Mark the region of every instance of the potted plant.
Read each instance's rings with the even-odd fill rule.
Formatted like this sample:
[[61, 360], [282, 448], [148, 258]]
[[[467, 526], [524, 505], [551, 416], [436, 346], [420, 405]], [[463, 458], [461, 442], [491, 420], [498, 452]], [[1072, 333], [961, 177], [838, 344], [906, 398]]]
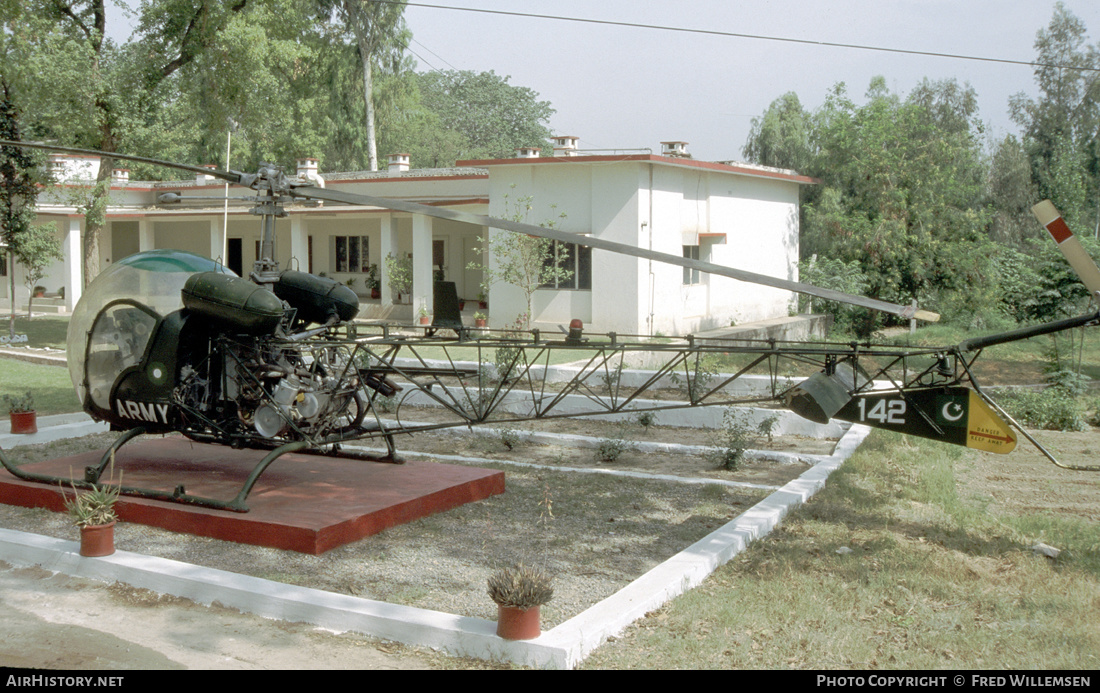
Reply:
[[11, 434], [32, 434], [37, 432], [36, 419], [36, 413], [33, 396], [29, 391], [23, 397], [4, 396], [10, 418]]
[[430, 315], [427, 310], [425, 305], [421, 304], [418, 310], [419, 322], [420, 325], [430, 325]]
[[409, 292], [412, 287], [412, 257], [406, 254], [400, 257], [390, 254], [385, 260], [390, 289], [397, 297], [398, 302], [401, 302], [401, 297]]
[[498, 606], [498, 618], [497, 635], [503, 638], [514, 640], [536, 638], [540, 633], [540, 607], [552, 598], [553, 590], [551, 578], [541, 570], [519, 563], [494, 573], [488, 580], [488, 594]]
[[482, 328], [487, 326], [487, 315], [479, 311], [474, 313], [474, 319], [476, 327]]
[[369, 265], [368, 272], [367, 284], [370, 290], [370, 297], [373, 299], [381, 299], [381, 285], [379, 277], [379, 271], [377, 263]]
[[93, 485], [88, 490], [78, 491], [73, 487], [75, 497], [71, 500], [62, 492], [66, 509], [74, 519], [74, 524], [80, 527], [81, 535], [80, 555], [90, 557], [108, 556], [114, 553], [114, 527], [118, 517], [114, 509], [120, 493], [120, 486], [100, 485]]

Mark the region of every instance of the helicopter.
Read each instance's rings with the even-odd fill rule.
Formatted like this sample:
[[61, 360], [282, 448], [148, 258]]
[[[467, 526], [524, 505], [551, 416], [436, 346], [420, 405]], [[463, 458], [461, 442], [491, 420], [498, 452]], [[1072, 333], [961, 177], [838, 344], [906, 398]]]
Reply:
[[[281, 456], [294, 452], [400, 464], [394, 436], [449, 427], [702, 406], [776, 402], [817, 424], [839, 419], [1002, 454], [1015, 449], [1018, 429], [1052, 461], [1058, 462], [983, 391], [973, 376], [972, 364], [985, 347], [1100, 323], [1100, 312], [967, 341], [951, 347], [917, 348], [851, 343], [751, 341], [736, 345], [694, 337], [654, 341], [643, 336], [585, 334], [578, 320], [558, 339], [535, 330], [469, 331], [457, 320], [438, 322], [421, 333], [356, 323], [358, 296], [334, 279], [285, 268], [273, 260], [274, 225], [289, 200], [365, 205], [453, 220], [617, 252], [893, 313], [902, 317], [936, 320], [935, 314], [877, 300], [544, 227], [404, 201], [329, 190], [265, 164], [254, 173], [218, 170], [112, 153], [0, 140], [0, 144], [137, 161], [210, 175], [254, 190], [254, 213], [261, 217], [261, 251], [249, 277], [241, 277], [214, 260], [178, 250], [146, 250], [119, 260], [90, 283], [73, 312], [67, 336], [69, 373], [85, 412], [121, 434], [80, 482], [31, 472], [11, 464], [0, 450], [0, 463], [22, 480], [95, 486], [118, 448], [144, 434], [180, 433], [198, 442], [267, 450], [232, 500], [197, 497], [179, 486], [171, 491], [121, 487], [124, 494], [247, 513], [246, 498], [264, 471]], [[1094, 297], [1100, 297], [1100, 272], [1049, 200], [1033, 209]], [[443, 407], [442, 422], [392, 421], [385, 405], [404, 391]], [[717, 383], [700, 377], [701, 359], [717, 353], [743, 355], [748, 365]], [[618, 381], [627, 355], [642, 351], [657, 356], [657, 370], [640, 384], [629, 388]], [[569, 349], [588, 361], [568, 379], [547, 387], [550, 356]], [[642, 395], [681, 371], [689, 383], [686, 401], [647, 401]], [[768, 373], [760, 388], [732, 396], [728, 387], [756, 367]], [[797, 381], [781, 376], [782, 364], [810, 365], [817, 372]], [[387, 448], [382, 453], [349, 448], [348, 442], [381, 438]], [[496, 353], [496, 377], [486, 374], [482, 353]], [[450, 349], [478, 352], [472, 364], [450, 356]], [[568, 395], [581, 395], [588, 405], [580, 410], [567, 406]], [[426, 355], [428, 346], [447, 355], [441, 362]], [[167, 192], [159, 203], [174, 204], [183, 198]]]

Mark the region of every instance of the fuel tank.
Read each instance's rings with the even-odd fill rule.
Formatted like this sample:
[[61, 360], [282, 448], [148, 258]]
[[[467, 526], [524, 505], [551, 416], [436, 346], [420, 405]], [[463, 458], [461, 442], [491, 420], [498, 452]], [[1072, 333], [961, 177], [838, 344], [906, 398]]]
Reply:
[[285, 313], [281, 299], [270, 291], [246, 279], [216, 272], [201, 272], [189, 277], [181, 292], [184, 306], [195, 314], [208, 318], [243, 333], [254, 335], [272, 334]]
[[294, 270], [283, 271], [274, 287], [275, 295], [297, 309], [297, 318], [305, 322], [325, 324], [334, 318], [344, 322], [353, 319], [359, 310], [359, 298], [351, 288], [332, 279]]

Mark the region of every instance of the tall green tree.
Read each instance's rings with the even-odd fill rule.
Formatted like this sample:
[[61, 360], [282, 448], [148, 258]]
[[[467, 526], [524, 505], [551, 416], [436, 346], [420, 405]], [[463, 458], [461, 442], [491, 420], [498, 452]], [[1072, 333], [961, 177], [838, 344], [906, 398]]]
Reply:
[[507, 76], [501, 77], [494, 72], [452, 71], [436, 71], [421, 74], [418, 79], [421, 99], [425, 109], [434, 115], [439, 126], [459, 137], [454, 143], [461, 142], [457, 158], [488, 158], [510, 156], [516, 148], [544, 145], [552, 133], [548, 126], [549, 119], [555, 112], [548, 101], [540, 100], [538, 93], [529, 88], [511, 85]]
[[[0, 256], [0, 261], [10, 263], [10, 257], [25, 263], [27, 249], [24, 239], [31, 231], [35, 214], [34, 207], [40, 176], [39, 162], [27, 149], [3, 145], [0, 149], [0, 237], [7, 248], [6, 253]], [[0, 74], [0, 140], [21, 141], [21, 136], [16, 108], [10, 97], [9, 86]], [[9, 271], [11, 314], [9, 322], [9, 337], [14, 337], [15, 301], [15, 271]]]
[[1085, 24], [1062, 4], [1058, 2], [1049, 25], [1038, 31], [1035, 43], [1036, 61], [1035, 78], [1040, 94], [1035, 100], [1019, 93], [1010, 99], [1010, 113], [1023, 132], [1023, 142], [1031, 161], [1032, 174], [1040, 197], [1052, 199], [1071, 225], [1079, 229], [1096, 229], [1100, 223], [1098, 216], [1100, 173], [1100, 44], [1089, 44]]
[[988, 189], [991, 217], [989, 235], [992, 240], [1020, 249], [1026, 239], [1034, 237], [1042, 231], [1036, 223], [1030, 209], [1039, 198], [1031, 173], [1029, 158], [1023, 145], [1017, 137], [1008, 135], [994, 145], [989, 164]]
[[335, 12], [354, 38], [358, 54], [364, 106], [366, 135], [370, 170], [378, 170], [376, 101], [378, 94], [375, 85], [376, 70], [387, 74], [395, 74], [411, 66], [405, 59], [404, 53], [411, 36], [404, 21], [405, 2], [374, 2], [370, 0], [320, 0], [319, 4], [322, 12], [330, 13]]
[[[772, 115], [784, 115], [787, 121], [809, 124], [808, 145], [798, 145], [799, 156], [808, 157], [801, 170], [823, 181], [804, 204], [801, 247], [804, 259], [814, 255], [843, 263], [849, 272], [857, 262], [869, 295], [903, 304], [915, 299], [924, 307], [947, 312], [976, 312], [990, 286], [990, 252], [981, 250], [989, 217], [982, 205], [986, 177], [981, 147], [982, 130], [973, 89], [952, 81], [919, 83], [907, 96], [891, 92], [881, 76], [871, 81], [863, 103], [855, 102], [840, 83], [829, 92], [822, 107], [808, 116], [799, 112], [791, 99], [773, 105]], [[777, 151], [760, 147], [774, 133], [790, 132], [792, 128], [765, 128], [766, 115], [749, 152]], [[955, 299], [962, 289], [969, 291], [970, 301]], [[874, 327], [871, 316], [864, 329]]]
[[763, 115], [753, 119], [747, 141], [742, 153], [748, 160], [761, 165], [804, 171], [810, 166], [813, 155], [811, 114], [803, 108], [797, 94], [789, 92], [771, 103]]
[[[76, 145], [111, 153], [117, 152], [128, 126], [157, 105], [161, 87], [204, 52], [230, 19], [245, 8], [251, 0], [141, 0], [134, 38], [120, 47], [110, 40], [105, 0], [25, 0], [18, 13], [4, 16], [5, 49], [0, 61], [17, 103], [22, 105], [35, 134], [69, 145]], [[98, 176], [85, 202], [84, 279], [89, 282], [99, 272], [99, 246], [114, 159], [102, 159]]]

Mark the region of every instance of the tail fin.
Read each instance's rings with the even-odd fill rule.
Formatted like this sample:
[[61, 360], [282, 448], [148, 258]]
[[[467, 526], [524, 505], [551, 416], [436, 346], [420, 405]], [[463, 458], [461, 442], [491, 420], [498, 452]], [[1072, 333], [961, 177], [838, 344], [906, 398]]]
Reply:
[[1088, 254], [1077, 237], [1073, 234], [1059, 212], [1049, 200], [1045, 200], [1032, 207], [1032, 212], [1057, 243], [1060, 250], [1094, 298], [1100, 304], [1100, 269]]

